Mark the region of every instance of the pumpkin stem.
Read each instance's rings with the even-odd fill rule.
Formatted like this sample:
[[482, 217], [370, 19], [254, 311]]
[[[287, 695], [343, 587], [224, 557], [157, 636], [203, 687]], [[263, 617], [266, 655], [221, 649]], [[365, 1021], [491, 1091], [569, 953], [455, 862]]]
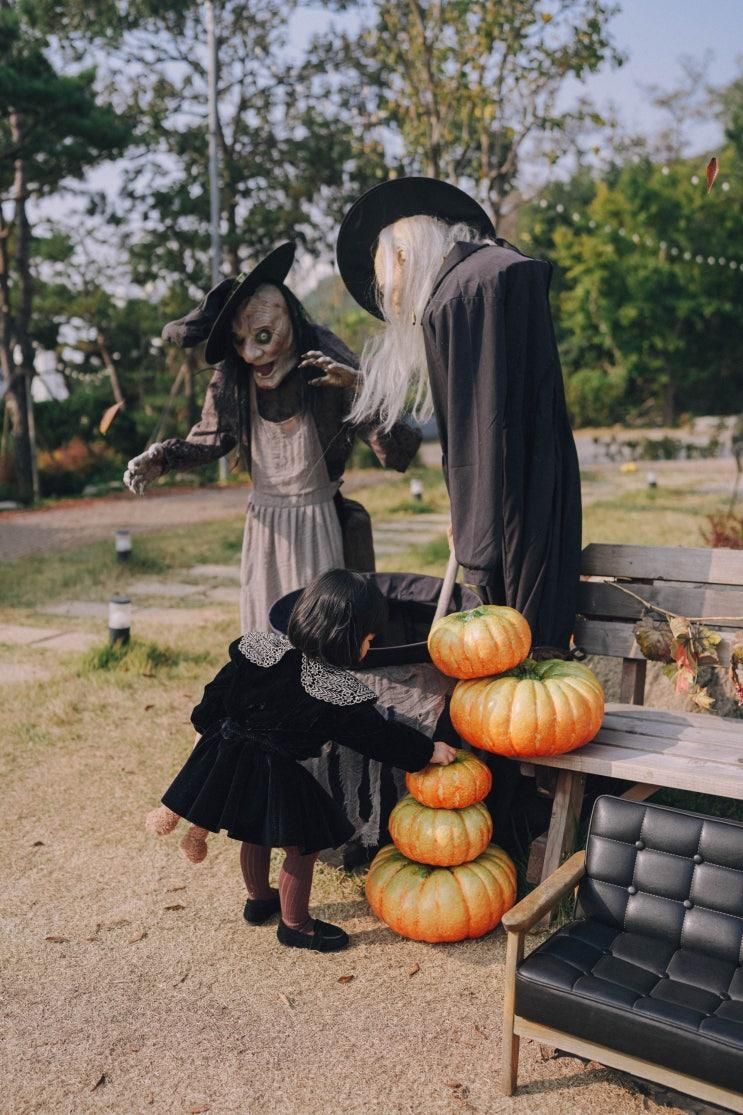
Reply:
[[537, 663], [533, 658], [527, 658], [520, 664], [507, 672], [509, 676], [514, 676], [520, 679], [537, 679], [539, 676], [536, 669]]

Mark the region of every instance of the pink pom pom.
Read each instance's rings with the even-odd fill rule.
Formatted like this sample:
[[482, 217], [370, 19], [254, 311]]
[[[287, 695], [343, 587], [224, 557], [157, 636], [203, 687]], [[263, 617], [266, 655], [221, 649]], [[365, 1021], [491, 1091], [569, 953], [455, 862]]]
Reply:
[[175, 829], [181, 819], [180, 816], [165, 806], [161, 806], [148, 813], [145, 819], [145, 828], [151, 835], [160, 836], [168, 835]]
[[206, 858], [208, 849], [206, 840], [207, 830], [196, 826], [191, 826], [186, 834], [180, 842], [180, 848], [187, 859], [192, 863], [200, 863]]

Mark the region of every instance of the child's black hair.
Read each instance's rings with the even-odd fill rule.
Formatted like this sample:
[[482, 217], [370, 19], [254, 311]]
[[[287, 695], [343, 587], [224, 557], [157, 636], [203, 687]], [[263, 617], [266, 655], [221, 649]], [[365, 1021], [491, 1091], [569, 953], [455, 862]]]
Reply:
[[315, 578], [300, 596], [292, 612], [288, 628], [288, 637], [293, 645], [308, 655], [339, 667], [355, 667], [359, 664], [362, 642], [367, 635], [379, 633], [385, 625], [387, 612], [385, 599], [375, 583], [360, 573], [338, 569], [329, 571]]

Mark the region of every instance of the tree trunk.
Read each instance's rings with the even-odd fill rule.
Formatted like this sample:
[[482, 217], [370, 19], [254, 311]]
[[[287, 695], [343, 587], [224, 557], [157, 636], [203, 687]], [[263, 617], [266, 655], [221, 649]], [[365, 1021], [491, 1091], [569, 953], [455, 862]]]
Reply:
[[[34, 372], [34, 351], [29, 332], [32, 312], [33, 282], [30, 266], [30, 250], [31, 234], [26, 207], [28, 195], [25, 163], [22, 157], [15, 160], [13, 196], [15, 205], [16, 261], [19, 296], [14, 325], [15, 341], [21, 356], [20, 366], [16, 370], [19, 374], [10, 390], [9, 400], [15, 445], [16, 476], [21, 499], [37, 501], [40, 495], [37, 465], [31, 389]], [[22, 122], [19, 114], [13, 110], [10, 115], [10, 131], [14, 143], [20, 150], [23, 140]]]
[[123, 394], [115, 365], [107, 348], [105, 337], [102, 332], [98, 332], [96, 340], [103, 362], [110, 379], [115, 402], [119, 404], [122, 410], [126, 409], [126, 402]]
[[664, 389], [663, 402], [663, 425], [667, 427], [672, 427], [675, 422], [675, 385], [672, 374], [673, 373], [669, 373]]

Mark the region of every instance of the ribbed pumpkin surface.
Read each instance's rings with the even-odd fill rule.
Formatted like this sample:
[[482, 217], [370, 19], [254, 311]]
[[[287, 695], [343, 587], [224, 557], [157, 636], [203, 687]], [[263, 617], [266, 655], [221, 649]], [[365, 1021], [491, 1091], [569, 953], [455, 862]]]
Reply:
[[507, 606], [483, 605], [474, 609], [445, 616], [433, 624], [428, 639], [428, 649], [434, 664], [446, 675], [462, 679], [479, 678], [504, 672], [521, 663], [528, 656], [531, 646], [531, 633], [528, 623], [518, 611]]
[[485, 799], [492, 786], [492, 775], [484, 762], [465, 749], [458, 749], [455, 760], [445, 766], [431, 764], [422, 771], [406, 773], [405, 780], [408, 791], [418, 802], [432, 808], [463, 809]]
[[502, 849], [492, 844], [474, 861], [451, 868], [431, 867], [409, 860], [392, 844], [381, 850], [372, 862], [366, 882], [366, 895], [373, 912], [393, 930], [404, 937], [430, 943], [451, 942], [480, 937], [494, 929], [516, 898], [516, 872], [514, 864]]
[[397, 848], [409, 858], [425, 864], [440, 866], [455, 866], [474, 859], [481, 854], [490, 842], [493, 826], [489, 812], [481, 802], [465, 808], [452, 810], [426, 807], [407, 794], [392, 810], [388, 824], [390, 834]]
[[520, 759], [561, 754], [575, 749], [590, 741], [600, 729], [604, 711], [604, 693], [600, 682], [590, 669], [577, 662], [557, 660], [528, 661], [501, 677], [459, 682], [451, 699], [450, 715], [455, 729], [468, 742], [487, 751]]

